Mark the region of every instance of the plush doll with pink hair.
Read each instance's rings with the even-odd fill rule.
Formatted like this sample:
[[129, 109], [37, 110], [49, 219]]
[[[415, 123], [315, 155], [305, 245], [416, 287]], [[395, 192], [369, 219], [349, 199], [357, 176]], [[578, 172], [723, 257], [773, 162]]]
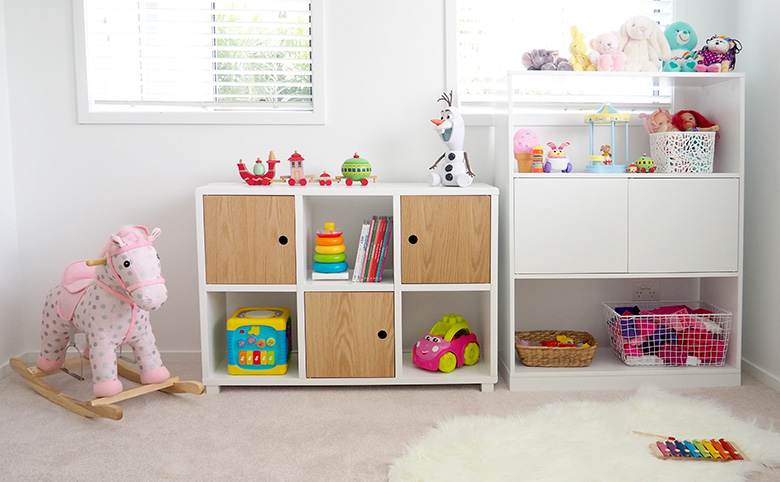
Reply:
[[650, 114], [640, 113], [639, 116], [642, 120], [644, 126], [649, 134], [660, 132], [668, 132], [678, 130], [672, 123], [672, 116], [668, 110], [660, 108]]

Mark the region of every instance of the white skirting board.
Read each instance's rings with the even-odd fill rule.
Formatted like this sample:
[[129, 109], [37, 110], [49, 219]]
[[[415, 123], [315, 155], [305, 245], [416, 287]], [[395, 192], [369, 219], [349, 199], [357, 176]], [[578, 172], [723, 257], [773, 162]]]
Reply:
[[742, 361], [742, 372], [754, 378], [761, 383], [775, 391], [780, 393], [780, 378], [768, 372], [749, 361], [743, 358]]

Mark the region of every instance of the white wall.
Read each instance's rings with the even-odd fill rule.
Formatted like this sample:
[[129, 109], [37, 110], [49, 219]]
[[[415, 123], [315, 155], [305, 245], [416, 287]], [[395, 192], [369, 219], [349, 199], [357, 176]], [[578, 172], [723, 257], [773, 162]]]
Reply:
[[16, 356], [22, 353], [25, 347], [24, 339], [25, 327], [20, 318], [20, 305], [18, 301], [22, 292], [20, 288], [20, 263], [17, 236], [14, 180], [14, 171], [12, 159], [11, 130], [8, 97], [8, 77], [6, 55], [4, 0], [0, 0], [0, 365], [11, 356]]
[[[260, 126], [78, 125], [76, 111], [71, 0], [32, 2], [6, 0], [5, 9], [8, 56], [11, 119], [13, 123], [14, 169], [20, 248], [24, 277], [17, 305], [26, 335], [26, 351], [37, 351], [40, 305], [47, 290], [70, 261], [95, 256], [109, 234], [125, 223], [159, 226], [164, 232], [157, 242], [170, 295], [166, 307], [153, 314], [152, 323], [163, 351], [199, 351], [194, 189], [207, 182], [240, 181], [235, 163], [239, 159], [265, 158], [272, 148], [281, 159], [298, 149], [307, 160], [307, 172], [334, 171], [356, 151], [371, 161], [380, 182], [426, 180], [427, 169], [445, 148], [434, 132], [430, 119], [438, 116], [442, 105], [436, 103], [444, 88], [443, 31], [443, 3], [432, 1], [365, 2], [358, 0], [329, 0], [325, 9], [326, 103], [326, 126]], [[488, 182], [493, 179], [492, 163], [466, 140], [478, 181]]]
[[780, 111], [780, 95], [777, 88], [777, 80], [780, 76], [780, 65], [767, 58], [767, 33], [773, 31], [780, 16], [780, 5], [774, 0], [739, 1], [737, 33], [744, 49], [738, 58], [737, 68], [746, 71], [746, 171], [745, 256], [743, 355], [747, 371], [780, 391], [780, 358], [777, 343], [780, 338], [780, 325], [776, 297], [780, 289], [780, 218], [777, 214], [780, 203], [780, 163], [777, 159], [777, 147], [778, 115]]

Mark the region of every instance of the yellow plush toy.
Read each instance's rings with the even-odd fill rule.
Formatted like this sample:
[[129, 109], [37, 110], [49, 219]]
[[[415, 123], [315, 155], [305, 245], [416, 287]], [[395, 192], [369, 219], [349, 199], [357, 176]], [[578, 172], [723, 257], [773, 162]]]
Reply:
[[587, 55], [587, 50], [588, 48], [584, 40], [585, 35], [579, 32], [578, 28], [572, 25], [571, 29], [572, 41], [569, 47], [569, 50], [572, 55], [569, 61], [575, 71], [595, 71], [598, 69], [591, 62]]

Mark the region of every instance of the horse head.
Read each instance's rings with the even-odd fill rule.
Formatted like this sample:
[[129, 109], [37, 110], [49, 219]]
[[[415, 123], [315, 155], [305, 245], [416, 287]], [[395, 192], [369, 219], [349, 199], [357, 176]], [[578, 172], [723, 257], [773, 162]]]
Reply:
[[161, 265], [159, 256], [152, 242], [162, 233], [158, 227], [149, 232], [144, 226], [125, 226], [115, 234], [111, 236], [105, 250], [107, 275], [115, 287], [125, 292], [128, 298], [142, 309], [152, 311], [161, 307], [167, 299], [167, 289], [161, 273]]

